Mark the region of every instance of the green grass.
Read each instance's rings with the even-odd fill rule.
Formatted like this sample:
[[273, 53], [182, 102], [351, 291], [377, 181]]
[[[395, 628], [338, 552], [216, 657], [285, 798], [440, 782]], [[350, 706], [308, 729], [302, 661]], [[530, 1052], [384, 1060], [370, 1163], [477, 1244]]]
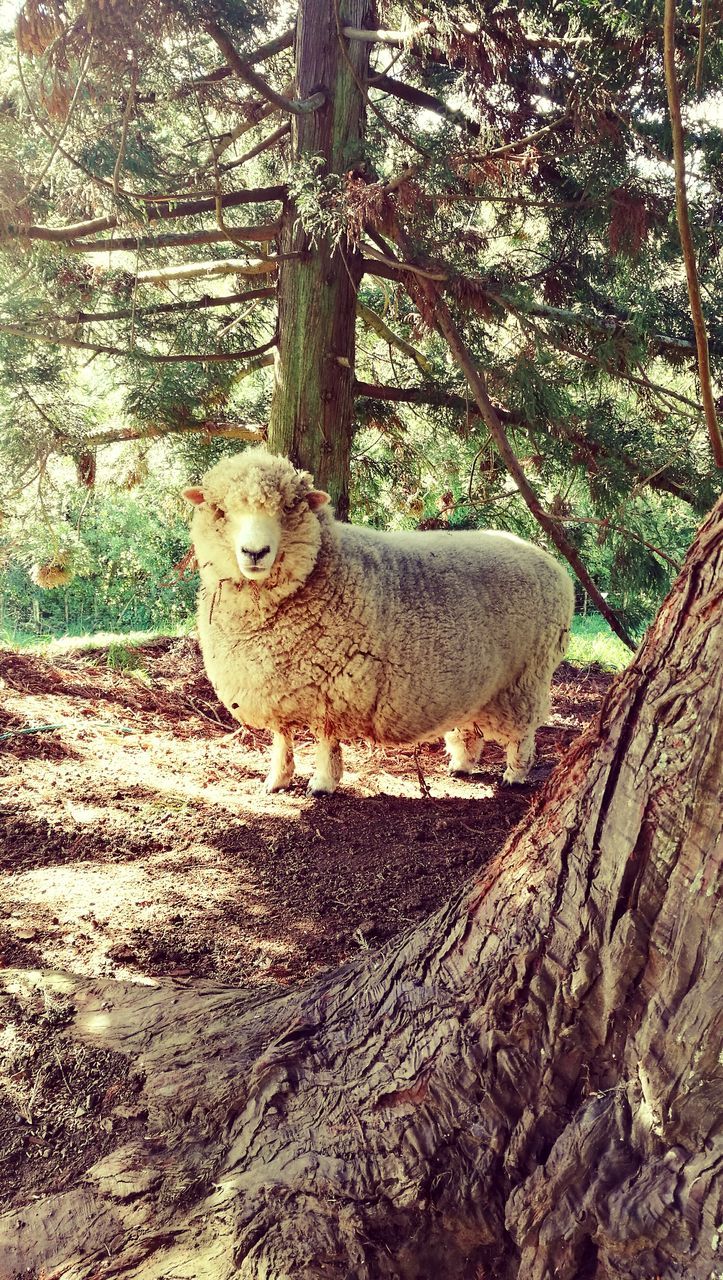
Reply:
[[[188, 634], [193, 625], [193, 619], [189, 619], [187, 623], [176, 628], [120, 633], [105, 632], [59, 638], [6, 629], [0, 632], [0, 647], [14, 648], [32, 648], [44, 653], [54, 653], [101, 649], [108, 649], [108, 666], [123, 669], [132, 669], [140, 663], [140, 657], [132, 652], [136, 647], [162, 636], [175, 636]], [[628, 666], [633, 656], [625, 645], [613, 634], [605, 621], [598, 614], [590, 614], [586, 617], [575, 615], [567, 658], [574, 665], [584, 667], [596, 664], [606, 670], [617, 672]]]
[[162, 637], [174, 638], [189, 634], [195, 622], [195, 618], [189, 618], [186, 622], [175, 627], [164, 627], [143, 631], [82, 633], [71, 630], [65, 635], [44, 634], [6, 627], [0, 629], [0, 648], [18, 649], [32, 649], [45, 654], [99, 650], [118, 650], [118, 662], [111, 654], [109, 665], [123, 667], [128, 666], [119, 650], [128, 650]]
[[608, 671], [619, 672], [626, 668], [633, 658], [633, 654], [611, 630], [603, 618], [596, 614], [591, 614], [586, 617], [576, 615], [573, 620], [571, 639], [567, 655], [568, 661], [578, 666], [585, 667], [596, 664]]

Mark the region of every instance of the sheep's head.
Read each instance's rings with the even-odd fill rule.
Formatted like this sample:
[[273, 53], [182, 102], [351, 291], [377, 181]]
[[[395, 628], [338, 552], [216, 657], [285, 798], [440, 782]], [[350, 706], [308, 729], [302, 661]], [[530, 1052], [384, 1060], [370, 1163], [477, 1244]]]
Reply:
[[[329, 495], [313, 488], [313, 479], [308, 472], [298, 470], [286, 459], [272, 455], [261, 449], [253, 449], [223, 460], [208, 472], [200, 487], [186, 489], [183, 495], [199, 509], [194, 520], [193, 533], [197, 545], [212, 543], [219, 552], [223, 546], [224, 557], [244, 579], [260, 584], [265, 582], [293, 545], [305, 542], [300, 536], [312, 513], [329, 501]], [[219, 564], [219, 556], [215, 553], [214, 562]], [[302, 576], [310, 571], [311, 563]]]

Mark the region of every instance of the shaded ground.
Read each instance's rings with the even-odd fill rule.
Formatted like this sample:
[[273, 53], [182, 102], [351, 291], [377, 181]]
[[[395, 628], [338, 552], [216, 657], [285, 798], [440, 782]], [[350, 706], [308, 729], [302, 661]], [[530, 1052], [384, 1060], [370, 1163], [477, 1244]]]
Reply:
[[265, 736], [235, 729], [204, 678], [196, 644], [186, 639], [147, 645], [135, 672], [109, 669], [106, 653], [68, 652], [49, 658], [0, 652], [0, 968], [7, 971], [0, 983], [0, 1203], [20, 1202], [32, 1190], [52, 1191], [120, 1143], [143, 1118], [134, 1101], [140, 1082], [123, 1056], [70, 1043], [62, 1031], [71, 1014], [61, 979], [37, 984], [15, 970], [47, 969], [149, 982], [164, 977], [183, 984], [202, 977], [239, 985], [296, 983], [414, 924], [447, 899], [501, 843], [523, 816], [536, 789], [597, 709], [611, 677], [562, 665], [555, 679], [552, 722], [538, 734], [539, 761], [526, 787], [501, 786], [501, 752], [488, 747], [482, 770], [471, 780], [450, 779], [440, 747], [424, 747], [418, 757], [432, 796], [422, 796], [413, 754], [358, 744], [345, 749], [345, 782], [335, 797], [313, 800], [304, 791], [312, 767], [311, 743], [301, 746], [301, 773], [288, 793], [267, 797], [260, 786], [268, 764]]

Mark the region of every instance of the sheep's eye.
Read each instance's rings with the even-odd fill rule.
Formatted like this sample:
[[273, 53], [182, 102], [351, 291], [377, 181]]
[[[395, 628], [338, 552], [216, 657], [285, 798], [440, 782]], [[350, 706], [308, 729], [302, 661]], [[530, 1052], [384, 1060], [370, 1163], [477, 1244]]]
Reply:
[[218, 520], [224, 520], [226, 514], [224, 510], [220, 507], [214, 504], [212, 504], [211, 508], [215, 518]]

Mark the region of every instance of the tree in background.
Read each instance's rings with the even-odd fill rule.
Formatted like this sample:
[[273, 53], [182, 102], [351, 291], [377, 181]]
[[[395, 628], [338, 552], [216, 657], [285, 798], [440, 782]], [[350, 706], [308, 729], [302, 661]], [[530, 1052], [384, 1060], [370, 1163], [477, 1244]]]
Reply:
[[[528, 4], [525, 8], [398, 5], [377, 14], [360, 1], [302, 0], [292, 26], [276, 5], [40, 4], [30, 0], [5, 46], [11, 88], [3, 103], [2, 180], [5, 283], [2, 326], [10, 486], [27, 485], [55, 451], [75, 456], [79, 477], [91, 475], [94, 450], [119, 438], [262, 439], [311, 469], [347, 515], [351, 470], [358, 506], [383, 483], [404, 496], [411, 515], [426, 496], [419, 453], [445, 454], [450, 474], [423, 517], [500, 519], [515, 489], [604, 611], [585, 570], [591, 547], [611, 539], [621, 576], [661, 574], [667, 525], [681, 525], [680, 507], [707, 510], [717, 488], [695, 383], [696, 350], [675, 215], [672, 145], [662, 64], [662, 15], [646, 6]], [[715, 216], [720, 202], [720, 133], [703, 100], [687, 131], [695, 181], [689, 185], [690, 218], [714, 359], [723, 348]], [[678, 23], [678, 79], [683, 86], [718, 83], [722, 59], [717, 20]], [[91, 360], [99, 382], [122, 388], [123, 427], [100, 426], [75, 392], [78, 363]]]

